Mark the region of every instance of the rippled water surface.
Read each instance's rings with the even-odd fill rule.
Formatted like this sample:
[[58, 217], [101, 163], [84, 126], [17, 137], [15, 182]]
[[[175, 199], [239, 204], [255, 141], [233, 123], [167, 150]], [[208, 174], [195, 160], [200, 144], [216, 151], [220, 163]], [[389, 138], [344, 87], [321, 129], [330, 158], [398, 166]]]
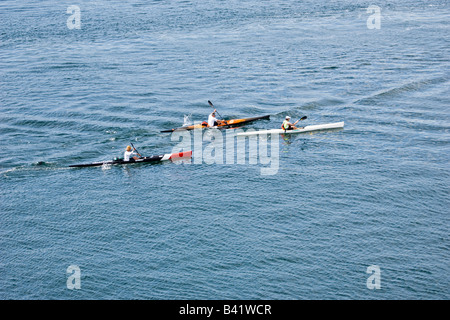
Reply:
[[[68, 29], [70, 1], [0, 1], [0, 299], [449, 299], [450, 116], [449, 109], [449, 1], [388, 1], [381, 4], [380, 30], [367, 28], [369, 2], [361, 1], [125, 1], [79, 1], [81, 29]], [[345, 129], [279, 138], [279, 165], [275, 174], [261, 175], [262, 164], [212, 163], [189, 161], [76, 169], [67, 166], [117, 158], [131, 141], [143, 155], [170, 153], [179, 142], [159, 131], [183, 125], [185, 115], [194, 123], [208, 119], [210, 99], [224, 118], [240, 118], [270, 114], [271, 118], [248, 126], [255, 129], [278, 128], [287, 114], [294, 119], [307, 115], [304, 125], [345, 121]], [[68, 290], [66, 269], [73, 264], [81, 269], [81, 290]], [[375, 265], [381, 269], [381, 289], [369, 290], [367, 267]]]

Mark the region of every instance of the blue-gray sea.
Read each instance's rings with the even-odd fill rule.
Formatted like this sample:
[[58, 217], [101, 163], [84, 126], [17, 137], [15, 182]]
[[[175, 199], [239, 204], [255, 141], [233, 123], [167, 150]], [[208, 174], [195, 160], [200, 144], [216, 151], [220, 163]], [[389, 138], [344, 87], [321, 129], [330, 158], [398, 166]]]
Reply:
[[[352, 1], [258, 1], [254, 0], [204, 1], [54, 1], [0, 1], [0, 299], [375, 299], [450, 299], [449, 209], [450, 205], [450, 68], [450, 3], [446, 0]], [[131, 142], [143, 156], [171, 153], [178, 142], [162, 130], [183, 126], [186, 115], [193, 124], [206, 120], [212, 110], [209, 99], [223, 118], [229, 119], [271, 115], [270, 120], [258, 121], [240, 130], [278, 128], [287, 114], [294, 120], [306, 115], [303, 126], [345, 121], [345, 129], [278, 137], [279, 169], [272, 174], [262, 174], [263, 163], [195, 163], [195, 157], [179, 162], [109, 166], [77, 169], [67, 166], [117, 158]], [[79, 267], [80, 274], [67, 272], [70, 266]]]

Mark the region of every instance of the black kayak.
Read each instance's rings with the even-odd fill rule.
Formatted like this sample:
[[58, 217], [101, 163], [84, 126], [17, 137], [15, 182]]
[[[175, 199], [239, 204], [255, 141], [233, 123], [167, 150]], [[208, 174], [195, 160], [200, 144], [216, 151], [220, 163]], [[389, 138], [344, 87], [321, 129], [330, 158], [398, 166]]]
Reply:
[[178, 158], [191, 157], [192, 155], [192, 151], [183, 152], [170, 154], [159, 155], [155, 156], [145, 157], [137, 159], [130, 159], [129, 161], [125, 161], [122, 159], [113, 160], [109, 161], [97, 162], [87, 164], [83, 164], [71, 165], [68, 167], [91, 167], [107, 165], [122, 165], [127, 164], [142, 163], [157, 162], [169, 160], [174, 160]]

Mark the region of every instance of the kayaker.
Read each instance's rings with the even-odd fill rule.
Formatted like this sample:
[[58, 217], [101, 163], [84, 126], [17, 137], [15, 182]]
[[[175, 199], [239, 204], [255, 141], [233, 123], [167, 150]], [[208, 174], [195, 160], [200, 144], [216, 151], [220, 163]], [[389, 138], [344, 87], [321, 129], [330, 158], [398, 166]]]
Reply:
[[217, 126], [219, 123], [215, 116], [216, 109], [214, 109], [214, 111], [209, 115], [208, 120], [208, 126], [211, 127]]
[[290, 116], [286, 116], [286, 117], [282, 124], [282, 129], [285, 130], [292, 130], [299, 129], [296, 127], [294, 126], [301, 120], [298, 120], [294, 123], [292, 124], [290, 121], [291, 117]]
[[[124, 153], [124, 161], [130, 161], [130, 157], [133, 155], [136, 155], [136, 151], [135, 153], [131, 146], [127, 146], [126, 151]], [[137, 160], [138, 158], [137, 156], [133, 156], [133, 159]]]

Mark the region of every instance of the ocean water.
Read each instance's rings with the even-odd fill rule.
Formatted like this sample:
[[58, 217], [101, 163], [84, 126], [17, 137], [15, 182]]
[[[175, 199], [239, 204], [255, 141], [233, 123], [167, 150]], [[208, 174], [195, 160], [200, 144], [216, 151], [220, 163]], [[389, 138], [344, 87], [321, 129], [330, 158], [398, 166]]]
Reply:
[[[81, 25], [79, 30], [68, 27], [70, 1], [0, 1], [0, 299], [450, 299], [449, 213], [450, 201], [449, 1], [385, 1], [380, 4], [379, 28], [369, 28], [373, 13], [366, 9], [375, 4], [367, 1], [126, 1], [78, 1]], [[286, 115], [296, 119], [306, 115], [305, 125], [345, 121], [345, 129], [276, 138], [278, 166], [273, 174], [263, 175], [261, 162], [250, 163], [250, 149], [244, 151], [245, 163], [210, 163], [194, 158], [179, 162], [75, 169], [68, 165], [119, 158], [131, 141], [143, 155], [172, 153], [179, 141], [159, 131], [182, 126], [186, 115], [194, 123], [206, 120], [211, 110], [209, 99], [225, 119], [271, 115], [270, 119], [247, 126], [254, 129], [278, 128]], [[369, 289], [370, 266], [380, 268], [380, 288]], [[80, 289], [67, 288], [74, 274], [66, 272], [70, 265], [80, 269]]]

